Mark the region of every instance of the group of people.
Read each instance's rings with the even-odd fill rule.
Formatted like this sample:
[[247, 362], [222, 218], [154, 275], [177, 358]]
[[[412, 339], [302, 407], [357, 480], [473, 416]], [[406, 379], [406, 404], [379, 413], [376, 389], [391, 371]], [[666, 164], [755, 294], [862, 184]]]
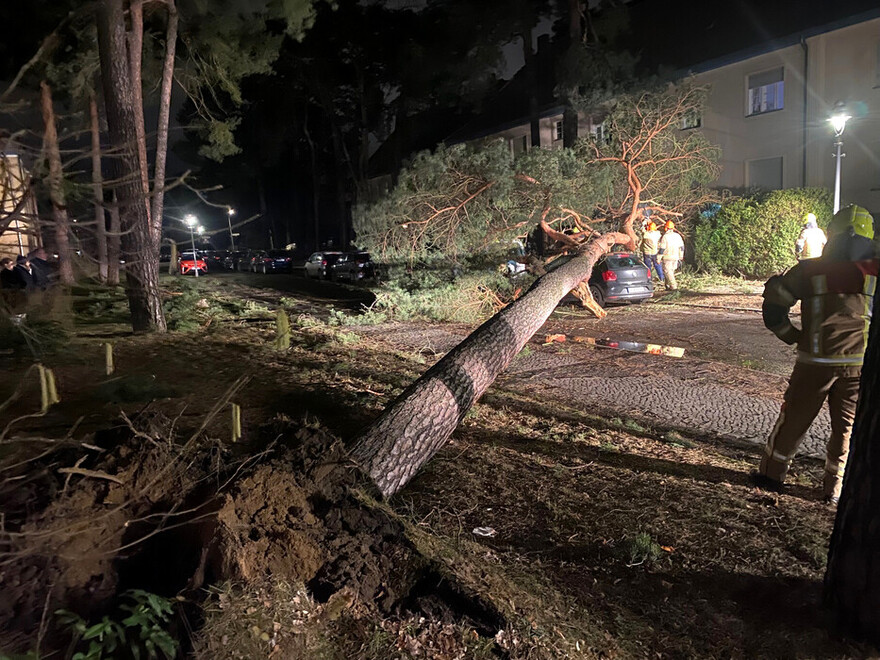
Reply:
[[659, 231], [655, 222], [648, 220], [644, 227], [641, 244], [641, 250], [645, 263], [648, 267], [650, 273], [656, 273], [659, 281], [664, 283], [667, 290], [676, 290], [678, 286], [675, 275], [684, 258], [685, 246], [681, 234], [676, 231], [674, 222], [670, 220], [665, 223], [663, 234]]
[[28, 255], [21, 255], [14, 260], [8, 257], [0, 259], [0, 286], [3, 290], [28, 291], [45, 289], [51, 284], [51, 268], [47, 258], [47, 254], [43, 248], [38, 248]]

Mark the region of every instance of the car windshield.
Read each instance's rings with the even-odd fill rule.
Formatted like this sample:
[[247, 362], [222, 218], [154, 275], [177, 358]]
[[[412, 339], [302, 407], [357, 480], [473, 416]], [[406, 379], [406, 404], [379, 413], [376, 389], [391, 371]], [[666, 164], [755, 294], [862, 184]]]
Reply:
[[325, 253], [324, 258], [327, 262], [331, 264], [336, 262], [340, 257], [342, 255], [336, 254], [326, 254]]
[[271, 250], [267, 253], [272, 257], [285, 257], [289, 256], [289, 252], [282, 250]]
[[639, 259], [633, 256], [616, 256], [612, 255], [607, 258], [608, 267], [612, 269], [623, 268], [630, 268], [640, 266], [642, 265]]
[[360, 254], [351, 255], [351, 259], [359, 263], [364, 263], [370, 260], [370, 255], [366, 253], [358, 253]]

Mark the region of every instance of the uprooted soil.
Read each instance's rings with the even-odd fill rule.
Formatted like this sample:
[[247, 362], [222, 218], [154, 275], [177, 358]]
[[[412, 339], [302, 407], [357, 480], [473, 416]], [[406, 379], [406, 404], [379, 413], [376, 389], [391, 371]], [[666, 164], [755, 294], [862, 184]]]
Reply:
[[[772, 495], [751, 488], [745, 478], [758, 450], [621, 416], [610, 419], [555, 398], [549, 388], [520, 388], [508, 380], [491, 389], [424, 472], [389, 503], [378, 502], [344, 454], [344, 443], [436, 358], [436, 352], [392, 341], [395, 335], [318, 323], [329, 307], [304, 298], [294, 302], [299, 314], [316, 313], [296, 319], [290, 351], [276, 351], [270, 317], [248, 308], [247, 320], [198, 318], [197, 329], [164, 337], [134, 337], [93, 322], [71, 350], [45, 360], [55, 370], [62, 400], [47, 415], [19, 421], [3, 439], [0, 494], [5, 515], [0, 560], [0, 651], [66, 650], [71, 636], [52, 613], [70, 608], [91, 622], [112, 614], [121, 594], [135, 587], [177, 600], [171, 631], [185, 652], [204, 658], [334, 658], [767, 657], [869, 657], [870, 650], [829, 637], [818, 605], [833, 512], [818, 500], [821, 464], [805, 459], [797, 463], [790, 494]], [[231, 441], [227, 399], [243, 406], [244, 438]], [[98, 356], [108, 336], [114, 341], [117, 373], [108, 379]], [[724, 375], [743, 386], [761, 383], [760, 372], [731, 369]], [[23, 391], [15, 415], [35, 410], [33, 386]], [[10, 372], [25, 373], [26, 362], [9, 362]], [[535, 342], [529, 351], [560, 351]]]

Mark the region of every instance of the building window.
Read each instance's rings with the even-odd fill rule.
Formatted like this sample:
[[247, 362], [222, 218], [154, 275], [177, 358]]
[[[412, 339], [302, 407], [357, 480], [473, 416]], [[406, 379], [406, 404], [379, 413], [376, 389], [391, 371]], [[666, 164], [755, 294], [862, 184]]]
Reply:
[[759, 188], [765, 190], [775, 190], [782, 189], [783, 185], [783, 157], [777, 157], [747, 161], [747, 185], [752, 188]]
[[784, 105], [784, 82], [783, 78], [784, 68], [779, 68], [748, 76], [748, 101], [747, 116], [755, 115], [783, 109]]
[[563, 121], [555, 121], [555, 140], [560, 141], [558, 140], [563, 140], [564, 132]]
[[591, 133], [594, 138], [596, 143], [601, 145], [605, 143], [607, 137], [605, 133], [604, 124], [594, 124], [591, 128]]
[[681, 128], [683, 130], [698, 128], [702, 126], [702, 116], [697, 112], [689, 112], [682, 117]]
[[515, 156], [525, 152], [529, 149], [529, 134], [510, 138], [508, 142], [511, 153]]

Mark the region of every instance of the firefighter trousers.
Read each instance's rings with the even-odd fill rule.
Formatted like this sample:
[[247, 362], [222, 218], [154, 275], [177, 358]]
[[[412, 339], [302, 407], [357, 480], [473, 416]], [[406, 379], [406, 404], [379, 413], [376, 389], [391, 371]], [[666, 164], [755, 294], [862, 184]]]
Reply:
[[831, 422], [831, 434], [826, 447], [826, 459], [823, 485], [825, 496], [839, 497], [849, 449], [850, 439], [855, 418], [859, 389], [859, 369], [851, 367], [831, 366], [796, 363], [790, 379], [779, 416], [766, 444], [759, 471], [767, 477], [782, 482], [805, 435], [827, 397], [829, 405]]
[[675, 259], [671, 259], [664, 257], [661, 259], [664, 276], [665, 285], [667, 290], [676, 290], [678, 287], [675, 275], [679, 265], [679, 261]]

